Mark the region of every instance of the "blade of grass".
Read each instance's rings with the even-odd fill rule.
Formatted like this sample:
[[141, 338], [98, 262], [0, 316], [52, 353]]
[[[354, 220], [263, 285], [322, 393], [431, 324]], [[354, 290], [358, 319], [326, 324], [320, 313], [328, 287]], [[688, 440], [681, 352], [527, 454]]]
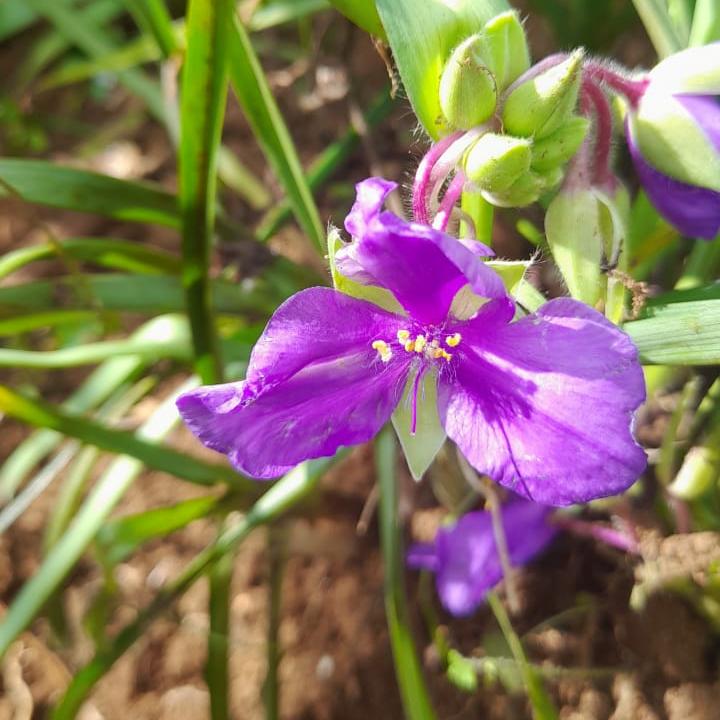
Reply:
[[62, 209], [93, 213], [121, 220], [178, 227], [179, 220], [176, 197], [151, 183], [131, 182], [83, 170], [62, 166], [42, 160], [31, 160], [12, 158], [0, 158], [0, 197], [15, 197], [24, 201]]
[[[143, 313], [166, 313], [181, 312], [184, 308], [180, 279], [169, 276], [156, 276], [152, 277], [120, 274], [105, 274], [99, 275], [85, 274], [85, 278], [94, 298], [107, 311], [113, 310]], [[214, 312], [266, 317], [288, 296], [289, 287], [294, 292], [303, 287], [292, 281], [287, 282], [288, 287], [272, 288], [265, 278], [244, 285], [224, 280], [214, 280], [211, 285]], [[80, 303], [73, 295], [73, 278], [61, 278], [60, 279], [36, 281], [7, 287], [0, 287], [0, 319], [5, 315], [16, 315], [21, 312], [46, 310], [64, 306], [73, 309], [96, 309], [90, 305]]]
[[267, 527], [267, 550], [269, 562], [268, 599], [267, 669], [263, 689], [263, 697], [266, 720], [279, 720], [279, 666], [281, 657], [280, 636], [282, 593], [282, 583], [285, 548], [285, 535], [284, 528], [272, 525]]
[[520, 640], [514, 630], [504, 607], [495, 593], [490, 591], [487, 596], [488, 603], [496, 618], [501, 630], [517, 664], [523, 679], [535, 720], [557, 720], [558, 714], [538, 675], [528, 662]]
[[[103, 524], [108, 515], [127, 490], [143, 466], [142, 462], [132, 457], [123, 456], [116, 459], [101, 478], [75, 517], [71, 525], [50, 551], [32, 578], [25, 583], [10, 606], [0, 625], [0, 657], [2, 657], [17, 636], [22, 632], [38, 613], [78, 560]], [[165, 400], [141, 428], [138, 433], [143, 443], [157, 449], [152, 443], [161, 440], [174, 428], [179, 419], [175, 404], [176, 395], [197, 385], [197, 380], [191, 379]]]
[[323, 255], [325, 244], [324, 229], [295, 147], [289, 132], [269, 87], [261, 66], [244, 27], [236, 17], [232, 40], [229, 46], [229, 70], [232, 86], [256, 138], [260, 144], [266, 157], [282, 184], [289, 202], [300, 226]]
[[129, 10], [140, 26], [149, 35], [153, 38], [165, 58], [169, 58], [180, 50], [180, 45], [177, 40], [177, 36], [173, 24], [172, 19], [163, 0], [127, 0]]
[[108, 268], [142, 274], [179, 274], [181, 262], [172, 253], [132, 242], [107, 238], [70, 238], [31, 246], [11, 251], [0, 257], [0, 280], [33, 262], [40, 260], [69, 257], [75, 260], [87, 261]]
[[182, 279], [193, 342], [196, 371], [205, 384], [221, 382], [222, 373], [213, 318], [211, 313], [208, 265], [215, 218], [217, 157], [227, 96], [227, 61], [234, 6], [232, 0], [190, 0], [187, 16], [187, 51], [183, 70], [180, 114], [181, 130], [179, 153], [179, 201], [182, 218], [182, 248], [183, 264]]
[[404, 557], [398, 515], [398, 495], [395, 469], [396, 461], [396, 443], [391, 430], [387, 427], [375, 440], [375, 459], [380, 491], [380, 531], [382, 552], [385, 568], [385, 607], [396, 674], [406, 717], [410, 720], [434, 720], [435, 715], [425, 683], [411, 632], [407, 602], [403, 581]]
[[50, 328], [57, 330], [68, 325], [77, 325], [83, 323], [89, 323], [97, 319], [98, 315], [96, 310], [82, 310], [78, 311], [68, 310], [60, 310], [35, 313], [0, 319], [0, 337], [15, 336], [43, 328]]
[[665, 0], [633, 0], [633, 3], [660, 58], [666, 57], [682, 49], [682, 45], [676, 31], [669, 13]]
[[15, 392], [4, 385], [0, 385], [0, 412], [36, 427], [47, 428], [111, 452], [129, 456], [157, 470], [166, 472], [186, 481], [202, 485], [213, 485], [221, 481], [239, 489], [251, 489], [253, 484], [225, 465], [206, 463], [167, 447], [161, 446], [146, 438], [147, 433], [141, 428], [137, 433], [109, 428], [94, 421], [66, 413], [38, 400], [32, 400]]
[[[62, 36], [89, 56], [98, 58], [113, 51], [116, 46], [105, 29], [97, 24], [86, 14], [84, 15], [53, 0], [26, 0], [29, 6], [37, 13], [51, 22]], [[129, 70], [119, 73], [118, 78], [131, 92], [141, 98], [155, 118], [164, 122], [165, 112], [163, 97], [158, 84], [136, 70]]]
[[233, 564], [233, 554], [227, 553], [222, 557], [208, 570], [209, 586], [209, 595], [208, 610], [209, 614], [208, 655], [205, 668], [205, 677], [210, 696], [210, 710], [211, 720], [226, 720], [229, 716], [229, 660], [228, 656], [230, 625], [230, 602]]
[[280, 0], [273, 2], [267, 2], [258, 7], [253, 13], [248, 22], [248, 30], [252, 32], [262, 31], [278, 25], [296, 21], [307, 16], [331, 7], [328, 0]]
[[215, 542], [195, 557], [177, 577], [160, 590], [149, 606], [142, 610], [134, 621], [118, 633], [107, 647], [99, 651], [90, 663], [76, 673], [65, 694], [52, 714], [52, 720], [72, 720], [97, 681], [105, 674], [114, 663], [143, 633], [152, 620], [167, 608], [210, 568], [227, 555], [234, 552], [237, 547], [255, 528], [268, 524], [294, 507], [314, 491], [320, 478], [327, 468], [341, 456], [335, 458], [312, 461], [296, 468], [272, 486], [237, 524], [227, 528]]
[[[315, 190], [323, 185], [349, 156], [360, 143], [360, 135], [352, 126], [341, 138], [330, 145], [312, 162], [307, 172], [307, 181], [310, 189]], [[291, 215], [292, 208], [288, 198], [284, 199], [263, 218], [255, 233], [257, 239], [261, 242], [265, 242], [274, 236]], [[389, 115], [390, 111], [394, 105], [394, 100], [384, 90], [371, 106], [364, 118], [366, 124], [370, 127], [376, 126]]]

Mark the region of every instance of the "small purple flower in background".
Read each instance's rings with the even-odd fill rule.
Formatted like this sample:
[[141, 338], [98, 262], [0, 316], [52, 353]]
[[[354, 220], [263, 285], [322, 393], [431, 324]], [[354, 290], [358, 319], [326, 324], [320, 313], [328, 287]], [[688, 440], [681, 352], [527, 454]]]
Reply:
[[[407, 563], [413, 568], [429, 570], [435, 573], [438, 594], [444, 607], [454, 616], [468, 616], [483, 602], [487, 593], [503, 579], [503, 570], [493, 531], [490, 512], [472, 512], [463, 516], [453, 525], [440, 527], [433, 543], [416, 545], [408, 551]], [[510, 562], [515, 566], [526, 564], [550, 543], [558, 530], [548, 522], [552, 509], [520, 498], [513, 498], [501, 508], [501, 516], [507, 544]]]
[[631, 102], [633, 107], [627, 117], [626, 132], [631, 156], [639, 178], [649, 198], [660, 214], [686, 236], [712, 240], [720, 231], [720, 76], [720, 42], [707, 46], [685, 50], [664, 60], [649, 73], [643, 90]]
[[[395, 184], [374, 177], [358, 185], [358, 198], [345, 224], [355, 240], [338, 254], [338, 269], [354, 279], [390, 290], [405, 313], [393, 312], [330, 288], [311, 288], [297, 293], [278, 308], [252, 352], [245, 382], [197, 388], [177, 400], [184, 421], [206, 446], [226, 454], [237, 469], [256, 478], [276, 478], [303, 460], [335, 454], [337, 448], [369, 441], [389, 419], [410, 382], [411, 424], [416, 421], [422, 379], [427, 375], [437, 383], [437, 413], [447, 433], [475, 468], [520, 494], [546, 504], [563, 505], [618, 493], [634, 482], [646, 466], [646, 456], [632, 435], [633, 413], [645, 398], [644, 382], [635, 347], [626, 334], [588, 306], [568, 298], [552, 300], [535, 313], [513, 323], [515, 308], [498, 275], [481, 260], [492, 252], [480, 243], [460, 241], [431, 227], [405, 221], [381, 208]], [[450, 309], [456, 294], [467, 285], [477, 297], [488, 299], [469, 319], [458, 319]]]

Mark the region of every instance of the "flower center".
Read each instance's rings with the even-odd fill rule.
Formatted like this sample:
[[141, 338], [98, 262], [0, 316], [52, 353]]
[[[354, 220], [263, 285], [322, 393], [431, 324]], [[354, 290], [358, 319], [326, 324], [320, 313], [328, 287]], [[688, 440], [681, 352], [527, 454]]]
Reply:
[[373, 341], [371, 345], [378, 354], [382, 363], [387, 363], [392, 359], [395, 349], [420, 356], [428, 360], [438, 360], [442, 359], [449, 363], [453, 355], [446, 348], [452, 349], [460, 344], [462, 337], [460, 333], [456, 333], [442, 337], [441, 333], [435, 330], [414, 335], [408, 329], [402, 329], [397, 332], [396, 340], [390, 341], [379, 339]]

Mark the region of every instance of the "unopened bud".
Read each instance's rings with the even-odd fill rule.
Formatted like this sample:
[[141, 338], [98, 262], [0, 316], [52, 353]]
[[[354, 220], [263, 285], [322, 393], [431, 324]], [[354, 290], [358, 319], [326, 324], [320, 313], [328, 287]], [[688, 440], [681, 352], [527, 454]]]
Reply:
[[495, 78], [498, 91], [503, 90], [530, 67], [530, 55], [524, 29], [516, 11], [508, 11], [498, 15], [487, 23], [482, 31], [485, 38], [485, 50], [483, 54]]
[[439, 90], [441, 110], [450, 125], [458, 129], [467, 130], [484, 122], [494, 113], [497, 101], [497, 90], [495, 78], [483, 58], [482, 53], [485, 48], [485, 39], [480, 33], [468, 38], [455, 49], [446, 64], [441, 77]]
[[590, 124], [587, 118], [578, 116], [572, 117], [559, 128], [549, 135], [533, 143], [533, 155], [531, 165], [532, 169], [541, 172], [557, 168], [566, 164], [580, 148], [587, 134]]
[[545, 179], [541, 176], [531, 171], [528, 171], [511, 185], [508, 189], [500, 192], [492, 193], [483, 192], [483, 197], [493, 204], [500, 207], [522, 207], [537, 201], [546, 189]]
[[515, 182], [529, 170], [532, 156], [531, 142], [527, 139], [491, 133], [486, 133], [469, 150], [465, 157], [464, 170], [466, 177], [480, 189], [492, 193], [504, 191], [511, 187]]
[[549, 135], [570, 119], [576, 107], [584, 53], [581, 49], [575, 51], [563, 62], [522, 83], [512, 91], [506, 101], [502, 114], [505, 131], [513, 135], [542, 138]]
[[716, 95], [720, 94], [720, 41], [704, 46], [690, 48], [669, 56], [652, 69], [648, 76], [652, 85], [656, 85], [661, 88], [667, 93], [678, 94], [695, 94]]

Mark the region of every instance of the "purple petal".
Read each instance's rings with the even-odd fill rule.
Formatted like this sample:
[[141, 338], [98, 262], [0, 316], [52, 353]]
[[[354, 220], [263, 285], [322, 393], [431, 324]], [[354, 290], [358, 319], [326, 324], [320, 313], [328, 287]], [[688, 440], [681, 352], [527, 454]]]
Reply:
[[490, 323], [482, 312], [475, 318], [457, 327], [463, 338], [454, 355], [451, 372], [442, 374], [439, 381], [439, 414], [447, 432], [476, 469], [531, 500], [551, 505], [566, 505], [622, 492], [636, 480], [646, 466], [646, 455], [632, 435], [633, 414], [645, 397], [644, 379], [635, 348], [628, 336], [591, 308], [575, 300], [564, 298], [548, 302], [536, 313], [511, 324]]
[[692, 117], [715, 148], [717, 152], [720, 152], [720, 104], [715, 96], [680, 94], [673, 96], [686, 110]]
[[396, 185], [378, 178], [371, 178], [357, 185], [358, 199], [346, 221], [346, 228], [354, 237], [354, 242], [336, 254], [337, 266], [341, 273], [354, 279], [381, 286], [391, 291], [406, 311], [417, 321], [424, 324], [438, 324], [446, 318], [453, 299], [458, 290], [468, 284], [477, 295], [488, 298], [505, 298], [507, 293], [500, 277], [483, 263], [481, 258], [492, 255], [491, 249], [477, 242], [461, 241], [425, 225], [407, 222], [389, 212], [380, 212], [384, 198]]
[[[449, 612], [457, 616], [466, 616], [473, 612], [483, 601], [487, 592], [503, 579], [503, 571], [494, 536], [490, 512], [473, 512], [465, 515], [453, 526], [439, 529], [435, 542], [435, 568], [438, 593], [442, 603]], [[551, 509], [516, 497], [502, 508], [501, 515], [511, 563], [515, 567], [525, 564], [547, 546], [557, 531], [548, 521]]]
[[374, 340], [387, 339], [389, 343], [406, 321], [373, 305], [327, 288], [312, 288], [294, 295], [277, 310], [252, 353], [246, 381], [199, 388], [180, 397], [177, 405], [188, 427], [207, 446], [226, 455], [237, 469], [255, 478], [269, 478], [279, 476], [303, 460], [333, 455], [339, 447], [361, 443], [371, 439], [387, 421], [399, 401], [408, 373], [408, 355], [402, 352], [385, 364], [371, 345]]
[[720, 192], [687, 184], [670, 177], [651, 166], [644, 158], [629, 131], [627, 135], [629, 149], [638, 177], [650, 200], [661, 215], [684, 235], [693, 238], [712, 240], [720, 231]]

